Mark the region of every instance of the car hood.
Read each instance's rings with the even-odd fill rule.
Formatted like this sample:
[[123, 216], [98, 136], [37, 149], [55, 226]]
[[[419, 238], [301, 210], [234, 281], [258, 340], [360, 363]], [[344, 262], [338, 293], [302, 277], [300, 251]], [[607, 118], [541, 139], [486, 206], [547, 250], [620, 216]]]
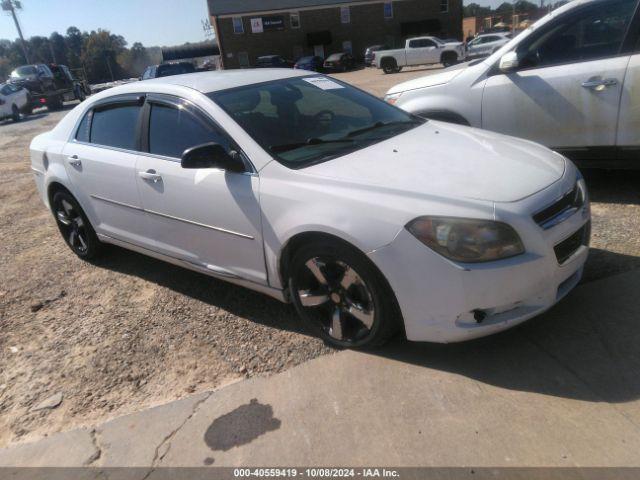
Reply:
[[392, 94], [399, 93], [411, 90], [445, 84], [451, 81], [467, 69], [470, 62], [455, 65], [446, 69], [439, 73], [428, 75], [410, 80], [393, 86], [386, 94]]
[[529, 196], [551, 185], [563, 176], [566, 165], [564, 157], [540, 145], [531, 142], [486, 131], [441, 122], [429, 121], [427, 123], [402, 134], [358, 151], [302, 170], [307, 174], [411, 193], [499, 202], [513, 202]]

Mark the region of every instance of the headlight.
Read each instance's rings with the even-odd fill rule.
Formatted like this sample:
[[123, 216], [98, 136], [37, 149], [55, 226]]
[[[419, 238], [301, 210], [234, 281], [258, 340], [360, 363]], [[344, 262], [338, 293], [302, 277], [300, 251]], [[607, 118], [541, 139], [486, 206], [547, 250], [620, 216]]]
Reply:
[[395, 104], [402, 94], [402, 92], [393, 94], [388, 94], [384, 97], [384, 101], [393, 105], [394, 104]]
[[478, 220], [447, 217], [434, 217], [424, 216], [415, 219], [406, 225], [407, 230], [428, 247], [445, 257], [454, 261], [468, 263], [488, 262], [511, 257], [524, 253], [524, 247], [518, 235], [513, 228], [504, 223], [485, 220]]

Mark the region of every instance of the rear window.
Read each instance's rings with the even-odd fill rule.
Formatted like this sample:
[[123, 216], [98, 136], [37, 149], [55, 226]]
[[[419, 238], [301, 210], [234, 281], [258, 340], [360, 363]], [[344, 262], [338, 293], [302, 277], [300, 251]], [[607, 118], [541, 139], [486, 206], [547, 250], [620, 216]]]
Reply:
[[34, 75], [38, 72], [34, 66], [21, 66], [23, 67], [19, 67], [12, 71], [11, 76], [12, 77], [17, 78], [30, 75]]
[[90, 120], [91, 112], [87, 112], [84, 117], [80, 124], [76, 133], [76, 141], [88, 143], [90, 140]]
[[91, 125], [90, 141], [95, 144], [131, 150], [136, 150], [135, 134], [138, 118], [141, 108], [139, 105], [126, 105], [111, 106], [103, 109], [93, 111], [93, 118]]

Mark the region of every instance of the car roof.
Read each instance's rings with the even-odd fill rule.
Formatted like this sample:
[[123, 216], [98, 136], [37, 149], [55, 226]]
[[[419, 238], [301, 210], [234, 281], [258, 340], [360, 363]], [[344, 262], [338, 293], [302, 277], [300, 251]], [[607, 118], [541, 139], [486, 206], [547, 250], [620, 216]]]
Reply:
[[281, 79], [306, 76], [310, 73], [291, 69], [239, 69], [237, 70], [225, 70], [185, 74], [146, 80], [145, 83], [176, 85], [190, 88], [205, 93]]

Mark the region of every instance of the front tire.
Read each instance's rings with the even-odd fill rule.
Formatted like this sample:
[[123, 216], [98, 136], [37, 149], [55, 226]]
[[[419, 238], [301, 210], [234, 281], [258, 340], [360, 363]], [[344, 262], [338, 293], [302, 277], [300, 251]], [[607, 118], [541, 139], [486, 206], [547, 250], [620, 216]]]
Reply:
[[13, 105], [12, 106], [12, 112], [11, 117], [13, 122], [19, 122], [20, 120], [20, 113], [18, 108], [15, 104]]
[[453, 53], [444, 53], [442, 56], [441, 62], [444, 68], [447, 68], [456, 64], [457, 62], [457, 56]]
[[100, 252], [102, 245], [98, 239], [96, 234], [86, 215], [74, 197], [66, 191], [60, 191], [54, 194], [52, 201], [52, 209], [59, 230], [63, 238], [67, 244], [76, 255], [82, 259], [87, 260], [95, 258]]
[[342, 244], [324, 241], [310, 244], [299, 249], [295, 254], [291, 263], [289, 285], [292, 300], [299, 315], [308, 328], [330, 345], [341, 348], [374, 348], [387, 342], [398, 330], [398, 313], [393, 294], [385, 279], [368, 258], [354, 249]]

